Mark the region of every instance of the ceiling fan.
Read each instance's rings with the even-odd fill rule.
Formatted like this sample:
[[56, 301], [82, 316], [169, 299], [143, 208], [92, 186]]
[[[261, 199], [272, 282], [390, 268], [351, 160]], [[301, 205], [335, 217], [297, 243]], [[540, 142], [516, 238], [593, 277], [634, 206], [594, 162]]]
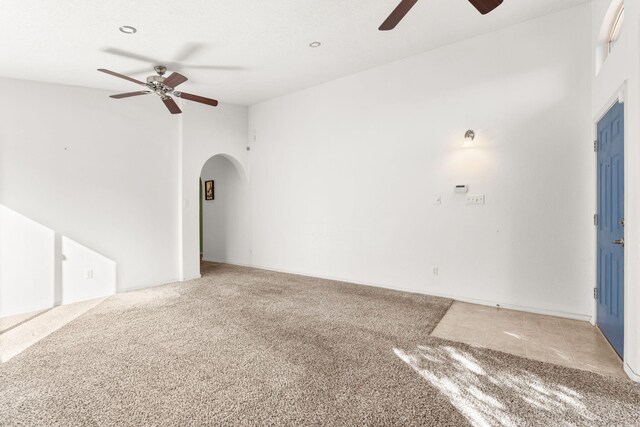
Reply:
[[[396, 8], [378, 29], [381, 31], [386, 31], [394, 29], [398, 24], [416, 3], [419, 0], [402, 0]], [[503, 3], [503, 0], [469, 0], [470, 3], [483, 15], [487, 14], [491, 12]]]
[[146, 77], [146, 83], [124, 75], [105, 69], [98, 69], [98, 71], [118, 77], [146, 87], [148, 90], [111, 95], [110, 98], [119, 99], [149, 94], [154, 93], [159, 96], [171, 114], [178, 114], [183, 113], [170, 95], [184, 99], [212, 106], [218, 106], [218, 101], [213, 99], [191, 94], [185, 92], [175, 91], [176, 87], [188, 80], [186, 77], [176, 72], [165, 78], [164, 75], [168, 69], [164, 66], [157, 66], [153, 67], [157, 74]]

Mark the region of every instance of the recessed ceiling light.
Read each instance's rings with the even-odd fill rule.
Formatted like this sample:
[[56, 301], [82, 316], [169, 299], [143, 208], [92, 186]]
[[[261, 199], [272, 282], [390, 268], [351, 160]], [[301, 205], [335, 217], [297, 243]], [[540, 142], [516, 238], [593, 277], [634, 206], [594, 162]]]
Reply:
[[137, 29], [131, 26], [122, 26], [118, 28], [122, 33], [129, 34], [135, 34], [137, 31]]
[[321, 45], [321, 43], [316, 41], [317, 42], [313, 42], [309, 44], [310, 47], [315, 48], [320, 47]]

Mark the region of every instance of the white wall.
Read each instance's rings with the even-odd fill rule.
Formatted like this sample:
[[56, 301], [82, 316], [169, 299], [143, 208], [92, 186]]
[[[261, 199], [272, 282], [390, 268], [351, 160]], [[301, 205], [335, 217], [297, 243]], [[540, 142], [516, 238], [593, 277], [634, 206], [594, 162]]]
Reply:
[[116, 262], [62, 235], [60, 248], [64, 258], [61, 264], [62, 304], [66, 304], [114, 294], [117, 287], [117, 266]]
[[215, 180], [215, 200], [206, 200], [203, 193], [203, 259], [207, 261], [223, 262], [234, 264], [250, 264], [250, 234], [249, 223], [250, 213], [248, 207], [248, 183], [232, 162], [222, 155], [217, 155], [208, 160], [203, 167], [201, 177], [203, 181]]
[[[117, 290], [123, 291], [176, 280], [179, 276], [178, 241], [178, 153], [179, 119], [168, 114], [161, 102], [151, 97], [132, 98], [120, 101], [107, 98], [110, 92], [6, 79], [0, 79], [6, 101], [0, 107], [0, 204], [21, 224], [41, 224], [28, 227], [33, 230], [43, 227], [48, 230], [45, 242], [27, 233], [11, 237], [17, 231], [11, 224], [8, 234], [3, 224], [0, 287], [0, 316], [50, 306], [52, 293], [56, 302], [67, 302], [115, 292], [117, 273]], [[16, 293], [34, 299], [18, 303], [6, 296]], [[46, 244], [51, 253], [32, 252], [31, 248]], [[94, 269], [93, 279], [86, 279], [86, 270]], [[10, 263], [15, 271], [8, 275], [4, 267]], [[55, 233], [56, 244], [49, 243], [51, 233]], [[57, 282], [62, 289], [40, 289], [55, 287]], [[69, 263], [64, 269], [61, 262]]]
[[[181, 241], [179, 257], [181, 261], [182, 269], [180, 275], [183, 280], [189, 280], [200, 276], [199, 253], [199, 186], [198, 181], [204, 164], [213, 156], [223, 155], [234, 164], [239, 174], [246, 180], [248, 164], [246, 149], [247, 145], [248, 107], [220, 104], [217, 109], [191, 102], [185, 101], [181, 104], [184, 111], [180, 137], [181, 155], [179, 159], [181, 180], [180, 185], [181, 191], [178, 202], [181, 206], [180, 216], [180, 237]], [[248, 246], [244, 252], [250, 255]]]
[[53, 305], [55, 298], [55, 245], [56, 237], [54, 231], [35, 222], [0, 204], [0, 316], [9, 315], [32, 311]]
[[[216, 109], [189, 102], [180, 103], [185, 114], [172, 117], [158, 100], [151, 96], [118, 100], [109, 99], [106, 91], [6, 79], [0, 79], [5, 96], [12, 101], [0, 106], [0, 206], [0, 317], [128, 290], [199, 276], [198, 223], [198, 178], [205, 162], [214, 155], [223, 154], [233, 162], [246, 185], [247, 108], [223, 104]], [[230, 261], [249, 263], [248, 225], [244, 236]]]
[[[625, 5], [625, 23], [619, 40], [603, 64], [598, 68], [594, 59], [593, 69], [592, 130], [595, 138], [595, 125], [619, 95], [625, 105], [625, 268], [625, 343], [624, 356], [626, 372], [637, 381], [640, 381], [640, 316], [639, 312], [640, 298], [640, 225], [640, 147], [638, 143], [640, 135], [640, 5], [636, 0], [626, 0]], [[592, 47], [595, 53], [601, 44], [605, 42], [606, 31], [602, 31], [606, 15], [617, 6], [618, 1], [604, 0], [594, 0], [592, 4], [593, 19], [592, 30]]]
[[[249, 128], [257, 137], [250, 150], [251, 169], [253, 265], [373, 284], [586, 319], [591, 317], [595, 255], [592, 218], [595, 200], [590, 118], [590, 5], [582, 6], [252, 106]], [[463, 196], [453, 194], [455, 184], [470, 184], [471, 192], [486, 195], [486, 206], [465, 206]], [[461, 146], [466, 129], [476, 130], [477, 147], [465, 150]], [[434, 266], [440, 268], [438, 277], [431, 273]], [[434, 202], [441, 195], [442, 205]]]
[[[215, 154], [224, 154], [235, 164], [246, 183], [247, 108], [223, 104], [216, 109], [189, 102], [181, 103], [185, 115], [173, 116], [152, 96], [119, 100], [109, 99], [106, 91], [6, 79], [0, 79], [5, 96], [12, 101], [0, 105], [0, 181], [0, 317], [50, 306], [199, 276], [198, 233], [198, 178], [205, 162]], [[249, 260], [238, 256], [230, 259], [245, 263]], [[244, 253], [249, 254], [248, 242], [243, 240]]]

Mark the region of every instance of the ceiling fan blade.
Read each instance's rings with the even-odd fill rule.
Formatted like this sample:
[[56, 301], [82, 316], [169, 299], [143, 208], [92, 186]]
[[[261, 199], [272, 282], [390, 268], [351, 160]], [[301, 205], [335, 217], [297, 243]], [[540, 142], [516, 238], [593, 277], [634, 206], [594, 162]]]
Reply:
[[209, 105], [212, 106], [216, 106], [218, 105], [218, 101], [214, 99], [204, 97], [187, 93], [183, 92], [177, 92], [179, 93], [175, 93], [175, 95], [180, 97], [180, 98]]
[[104, 69], [98, 69], [98, 71], [114, 76], [127, 80], [140, 85], [144, 85], [146, 84], [140, 81], [112, 71]]
[[189, 69], [211, 70], [232, 71], [236, 71], [245, 70], [245, 68], [244, 67], [236, 66], [227, 66], [205, 65], [194, 65], [186, 64], [182, 67]]
[[182, 62], [188, 59], [193, 56], [200, 51], [204, 49], [206, 45], [202, 43], [187, 43], [179, 52], [176, 56], [175, 59], [176, 62]]
[[149, 67], [143, 67], [145, 68], [140, 67], [142, 68], [128, 70], [123, 74], [130, 75], [134, 75], [132, 76], [139, 75], [144, 75], [145, 77], [151, 74], [150, 69]]
[[503, 3], [503, 0], [469, 0], [472, 5], [483, 15], [487, 14], [491, 12]]
[[118, 99], [142, 95], [145, 95], [151, 93], [150, 91], [137, 91], [139, 92], [121, 93], [123, 94], [110, 95], [111, 98]]
[[165, 96], [167, 97], [162, 98], [162, 100], [167, 108], [171, 113], [172, 114], [178, 114], [183, 113], [175, 102], [171, 97]]
[[176, 72], [173, 72], [169, 77], [164, 80], [164, 84], [172, 88], [174, 88], [188, 80], [186, 77]]
[[103, 52], [123, 57], [137, 60], [151, 64], [160, 64], [163, 62], [156, 59], [157, 58], [152, 58], [142, 55], [126, 51], [121, 49], [115, 48], [106, 48], [102, 50]]
[[397, 26], [397, 25], [417, 2], [419, 0], [402, 0], [396, 8], [383, 23], [379, 28], [380, 31], [386, 31], [391, 30]]

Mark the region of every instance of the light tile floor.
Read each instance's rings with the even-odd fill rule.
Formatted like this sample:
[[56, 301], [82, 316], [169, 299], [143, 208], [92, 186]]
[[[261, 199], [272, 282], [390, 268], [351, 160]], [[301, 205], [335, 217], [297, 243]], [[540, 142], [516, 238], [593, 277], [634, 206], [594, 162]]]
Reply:
[[67, 324], [102, 302], [107, 298], [99, 298], [91, 300], [54, 307], [50, 309], [10, 317], [0, 318], [0, 363], [6, 362], [29, 347]]
[[541, 361], [590, 371], [620, 378], [629, 379], [623, 370], [622, 362], [598, 329], [587, 322], [554, 317], [459, 302], [454, 302], [450, 309], [432, 333], [433, 336], [496, 350]]

